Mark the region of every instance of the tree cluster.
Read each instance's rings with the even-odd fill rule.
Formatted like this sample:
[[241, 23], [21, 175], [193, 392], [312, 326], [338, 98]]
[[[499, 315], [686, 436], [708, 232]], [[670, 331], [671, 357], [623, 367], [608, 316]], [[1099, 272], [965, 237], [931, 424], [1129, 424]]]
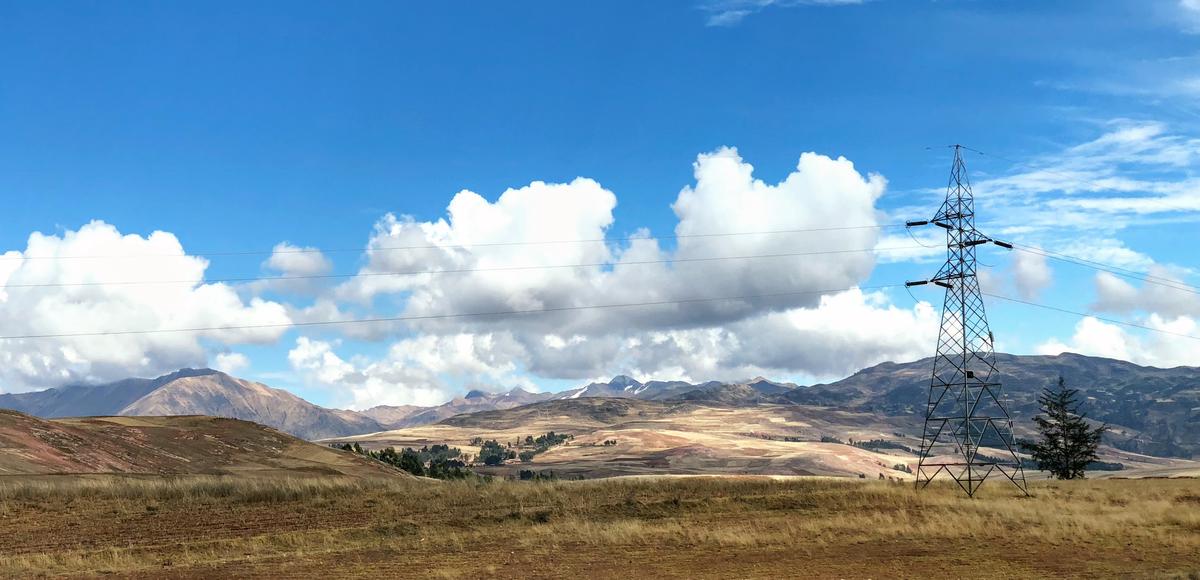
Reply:
[[452, 448], [444, 444], [425, 446], [418, 450], [407, 448], [397, 451], [393, 446], [377, 451], [364, 450], [356, 441], [354, 444], [342, 444], [341, 449], [369, 457], [415, 475], [440, 479], [465, 479], [475, 475], [466, 468], [465, 457], [458, 448]]
[[517, 456], [516, 452], [510, 449], [493, 439], [482, 442], [480, 452], [478, 458], [484, 465], [493, 466], [497, 466], [502, 464], [509, 459], [515, 459]]

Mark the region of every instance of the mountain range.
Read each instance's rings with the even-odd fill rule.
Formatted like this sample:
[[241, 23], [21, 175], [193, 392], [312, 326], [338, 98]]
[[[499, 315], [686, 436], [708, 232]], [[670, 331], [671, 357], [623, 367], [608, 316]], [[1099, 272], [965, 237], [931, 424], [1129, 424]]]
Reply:
[[[1126, 361], [1065, 353], [1053, 356], [1023, 356], [997, 354], [997, 365], [1007, 407], [1017, 424], [1029, 426], [1038, 409], [1037, 398], [1042, 389], [1054, 384], [1061, 375], [1069, 388], [1078, 389], [1083, 409], [1091, 418], [1111, 425], [1105, 441], [1122, 450], [1158, 456], [1189, 457], [1200, 455], [1200, 367], [1157, 368], [1141, 366]], [[885, 363], [871, 367], [839, 381], [791, 390], [781, 398], [792, 403], [833, 407], [892, 416], [922, 414], [926, 405], [932, 358], [908, 363]]]
[[[805, 387], [758, 378], [740, 382], [639, 381], [623, 375], [558, 393], [533, 393], [517, 388], [496, 394], [475, 390], [435, 407], [379, 406], [359, 412], [320, 407], [290, 393], [209, 369], [186, 369], [154, 379], [129, 379], [96, 386], [76, 385], [30, 393], [0, 395], [0, 406], [42, 417], [121, 415], [213, 415], [255, 421], [307, 439], [332, 438], [432, 424], [463, 414], [509, 409], [546, 401], [586, 398], [617, 398], [688, 403], [721, 407], [751, 407], [761, 405], [801, 405], [893, 417], [908, 417], [907, 423], [918, 422], [926, 402], [931, 358], [913, 362], [877, 364], [836, 382]], [[1172, 457], [1193, 457], [1200, 453], [1200, 368], [1182, 367], [1167, 369], [1140, 366], [1126, 361], [1070, 354], [1051, 356], [1019, 356], [998, 354], [999, 377], [1020, 434], [1029, 435], [1030, 419], [1037, 414], [1037, 394], [1061, 375], [1070, 387], [1079, 389], [1088, 415], [1113, 427], [1105, 439], [1116, 448], [1129, 452]]]

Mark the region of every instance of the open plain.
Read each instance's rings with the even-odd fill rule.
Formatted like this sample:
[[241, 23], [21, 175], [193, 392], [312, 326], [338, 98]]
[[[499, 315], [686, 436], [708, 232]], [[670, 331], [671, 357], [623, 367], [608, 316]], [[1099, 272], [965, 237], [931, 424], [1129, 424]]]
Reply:
[[1200, 485], [1194, 479], [1035, 482], [1028, 498], [997, 482], [972, 501], [946, 486], [916, 491], [911, 484], [824, 478], [677, 477], [546, 483], [501, 481], [439, 482], [415, 479], [320, 478], [272, 480], [220, 477], [25, 476], [0, 478], [0, 573], [6, 577], [213, 577], [614, 578], [643, 577], [696, 578], [1111, 577], [1115, 576], [1196, 578], [1200, 573]]

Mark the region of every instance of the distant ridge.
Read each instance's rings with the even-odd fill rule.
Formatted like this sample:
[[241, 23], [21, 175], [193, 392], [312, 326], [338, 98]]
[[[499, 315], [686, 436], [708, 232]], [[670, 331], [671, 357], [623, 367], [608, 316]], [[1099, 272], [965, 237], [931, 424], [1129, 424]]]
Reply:
[[[801, 405], [887, 417], [919, 417], [926, 403], [931, 358], [907, 363], [884, 363], [862, 370], [842, 380], [805, 387], [758, 377], [741, 382], [639, 381], [625, 374], [558, 393], [532, 393], [519, 388], [497, 393], [475, 390], [435, 407], [379, 406], [360, 412], [322, 408], [288, 392], [209, 369], [185, 369], [153, 379], [129, 379], [96, 386], [74, 385], [32, 393], [0, 395], [0, 406], [40, 417], [203, 414], [255, 421], [307, 439], [335, 438], [431, 424], [464, 414], [516, 408], [544, 401], [597, 398], [671, 402], [710, 406]], [[1179, 367], [1168, 369], [1145, 367], [1124, 361], [1073, 354], [1025, 356], [996, 355], [1011, 414], [1025, 427], [1037, 412], [1036, 395], [1061, 374], [1071, 387], [1080, 389], [1088, 416], [1114, 426], [1105, 439], [1120, 450], [1164, 457], [1195, 457], [1200, 454], [1200, 367]]]
[[383, 430], [383, 426], [369, 417], [350, 411], [329, 409], [315, 405], [287, 391], [240, 379], [212, 369], [184, 369], [153, 379], [129, 379], [95, 386], [75, 385], [30, 393], [0, 395], [0, 407], [40, 417], [208, 415], [254, 421], [306, 439], [315, 439], [364, 433]]
[[361, 414], [377, 421], [387, 429], [394, 429], [435, 423], [460, 414], [496, 410], [508, 409], [553, 398], [554, 394], [544, 393], [532, 393], [518, 387], [505, 392], [490, 393], [479, 390], [472, 390], [462, 397], [457, 397], [441, 405], [433, 407], [389, 406], [378, 406], [365, 410]]
[[[1090, 418], [1108, 423], [1113, 427], [1104, 439], [1121, 450], [1157, 456], [1190, 458], [1200, 456], [1200, 368], [1183, 366], [1167, 369], [1143, 366], [1120, 360], [1066, 353], [1059, 355], [996, 355], [1000, 380], [1009, 411], [1019, 423], [1027, 425], [1038, 412], [1037, 395], [1063, 375], [1069, 387], [1079, 389], [1084, 409]], [[782, 396], [789, 402], [897, 416], [922, 414], [926, 405], [932, 358], [907, 363], [885, 363], [868, 368], [836, 382], [795, 389]]]

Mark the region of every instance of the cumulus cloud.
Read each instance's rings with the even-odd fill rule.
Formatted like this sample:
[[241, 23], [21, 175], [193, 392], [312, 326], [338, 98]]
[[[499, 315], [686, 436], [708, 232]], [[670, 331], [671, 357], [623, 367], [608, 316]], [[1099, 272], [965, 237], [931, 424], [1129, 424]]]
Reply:
[[254, 295], [270, 292], [311, 296], [317, 294], [326, 284], [324, 280], [304, 277], [327, 275], [332, 269], [334, 264], [318, 248], [307, 246], [299, 246], [286, 242], [279, 242], [273, 249], [269, 258], [262, 263], [263, 268], [273, 272], [271, 277], [244, 284], [241, 289], [247, 294]]
[[[878, 232], [871, 228], [825, 232], [715, 236], [711, 233], [741, 233], [876, 224], [875, 202], [887, 186], [882, 176], [862, 176], [849, 161], [809, 153], [802, 155], [795, 170], [779, 183], [768, 184], [753, 177], [753, 168], [731, 148], [699, 156], [694, 167], [696, 183], [683, 189], [672, 206], [678, 218], [676, 248], [665, 249], [654, 239], [640, 234], [626, 244], [605, 243], [617, 197], [592, 180], [578, 179], [566, 184], [535, 183], [505, 192], [493, 203], [468, 190], [455, 195], [448, 208], [449, 218], [430, 223], [388, 216], [378, 224], [368, 246], [364, 275], [338, 287], [337, 296], [367, 304], [379, 294], [404, 294], [406, 316], [430, 316], [448, 312], [496, 312], [747, 296], [741, 299], [642, 309], [587, 309], [545, 315], [426, 320], [414, 325], [422, 331], [437, 333], [502, 329], [541, 333], [600, 335], [619, 327], [626, 332], [674, 327], [697, 327], [738, 320], [760, 312], [815, 305], [823, 293], [857, 285], [872, 272]], [[453, 273], [387, 277], [379, 273], [452, 269]], [[832, 251], [826, 255], [776, 256], [784, 253]], [[394, 247], [425, 248], [417, 251], [389, 251]], [[578, 243], [541, 243], [565, 240], [586, 240]], [[773, 255], [751, 259], [721, 259]]]
[[910, 360], [928, 355], [938, 330], [937, 310], [924, 301], [912, 309], [903, 309], [891, 304], [884, 293], [851, 290], [824, 296], [816, 306], [763, 314], [720, 327], [647, 333], [634, 338], [626, 347], [626, 353], [633, 362], [630, 367], [642, 375], [697, 380], [738, 380], [758, 375], [781, 376], [799, 375], [821, 379], [840, 377], [870, 365], [891, 360]]
[[[1068, 352], [1126, 360], [1145, 365], [1167, 368], [1178, 366], [1194, 366], [1200, 355], [1200, 341], [1157, 333], [1143, 333], [1099, 320], [1093, 317], [1086, 317], [1077, 324], [1073, 336], [1066, 342], [1051, 340], [1037, 347], [1040, 354], [1057, 354]], [[1169, 333], [1196, 336], [1198, 332], [1196, 318], [1184, 316], [1168, 319], [1156, 314], [1150, 314], [1142, 323], [1147, 327]]]
[[319, 275], [328, 273], [332, 267], [332, 263], [316, 247], [301, 247], [285, 242], [281, 242], [274, 247], [271, 255], [264, 265], [280, 272], [284, 275], [291, 276]]
[[1047, 259], [1043, 254], [1019, 251], [1014, 253], [1012, 265], [1014, 283], [1019, 296], [1028, 300], [1038, 297], [1043, 290], [1049, 286], [1052, 280], [1052, 273], [1047, 263]]
[[[646, 377], [698, 380], [744, 378], [757, 374], [830, 377], [882, 361], [925, 355], [936, 334], [936, 315], [927, 303], [908, 310], [890, 304], [885, 294], [855, 290], [873, 272], [880, 235], [874, 228], [794, 232], [878, 223], [876, 203], [887, 186], [882, 176], [861, 174], [850, 161], [806, 152], [782, 181], [770, 184], [754, 177], [754, 168], [729, 147], [696, 157], [694, 183], [681, 189], [671, 207], [677, 218], [672, 245], [664, 246], [645, 229], [620, 239], [610, 233], [617, 196], [595, 181], [581, 178], [565, 183], [538, 182], [505, 191], [494, 202], [468, 190], [453, 196], [444, 219], [425, 221], [387, 214], [376, 226], [368, 242], [362, 274], [292, 315], [302, 321], [306, 316], [354, 318], [341, 304], [372, 305], [389, 296], [404, 317], [435, 317], [430, 319], [338, 328], [353, 339], [395, 340], [386, 357], [345, 359], [335, 354], [337, 342], [304, 337], [291, 352], [292, 366], [311, 382], [345, 390], [355, 406], [443, 399], [462, 382], [507, 389], [529, 378], [585, 379], [624, 371]], [[496, 312], [571, 308], [565, 312], [438, 319], [437, 314]], [[640, 305], [616, 308], [590, 308], [597, 305]]]
[[506, 336], [458, 334], [446, 336], [425, 335], [395, 342], [384, 357], [373, 361], [360, 356], [348, 362], [335, 353], [339, 343], [300, 337], [288, 354], [290, 365], [310, 383], [332, 389], [337, 400], [345, 401], [351, 408], [362, 409], [381, 404], [396, 404], [436, 405], [445, 402], [451, 389], [445, 380], [456, 379], [485, 386], [493, 386], [507, 383], [513, 386], [531, 386], [529, 380], [515, 375], [516, 346]]
[[1091, 308], [1103, 312], [1127, 313], [1139, 311], [1155, 313], [1171, 318], [1182, 316], [1200, 316], [1200, 293], [1188, 286], [1169, 269], [1159, 266], [1153, 266], [1148, 274], [1158, 283], [1145, 283], [1135, 286], [1125, 279], [1108, 272], [1099, 272], [1095, 279], [1097, 298]]
[[235, 374], [244, 369], [248, 368], [250, 364], [249, 358], [245, 354], [234, 352], [224, 352], [216, 354], [213, 358], [212, 367], [219, 371], [231, 374]]
[[[453, 195], [444, 218], [427, 222], [390, 214], [379, 220], [369, 238], [359, 275], [339, 285], [312, 288], [311, 302], [283, 304], [253, 296], [279, 287], [205, 284], [206, 260], [186, 253], [172, 234], [123, 235], [100, 221], [60, 236], [32, 235], [27, 249], [0, 260], [0, 320], [12, 334], [49, 334], [126, 329], [141, 330], [423, 317], [427, 319], [342, 325], [319, 329], [297, 339], [288, 353], [289, 364], [307, 383], [328, 388], [336, 401], [358, 408], [384, 403], [438, 404], [466, 385], [486, 388], [535, 387], [531, 377], [575, 380], [626, 371], [648, 377], [699, 380], [745, 378], [752, 375], [833, 377], [882, 360], [915, 358], [925, 353], [936, 331], [936, 316], [927, 303], [908, 310], [890, 304], [885, 294], [857, 289], [872, 273], [881, 239], [873, 225], [881, 215], [875, 205], [887, 186], [882, 176], [861, 173], [850, 161], [806, 152], [780, 182], [764, 183], [734, 148], [724, 148], [696, 157], [693, 183], [681, 189], [671, 207], [677, 219], [669, 245], [642, 229], [629, 236], [612, 235], [617, 196], [594, 180], [581, 177], [565, 183], [533, 182], [489, 199], [468, 190]], [[154, 374], [206, 362], [230, 372], [248, 369], [249, 359], [229, 345], [277, 340], [286, 328], [270, 328], [13, 341], [3, 347], [1, 376], [21, 388]], [[319, 275], [331, 271], [332, 263], [318, 250], [284, 242], [262, 265], [283, 275]], [[64, 286], [30, 292], [24, 284], [181, 279], [183, 284]], [[120, 256], [170, 255], [170, 259], [44, 260], [32, 257], [77, 254]], [[478, 313], [562, 309], [550, 314], [438, 318], [447, 313]], [[392, 341], [385, 355], [366, 356], [357, 341]]]
[[[5, 335], [51, 335], [134, 330], [142, 331], [198, 327], [289, 324], [289, 319], [282, 304], [255, 298], [244, 300], [226, 284], [208, 284], [203, 282], [207, 260], [186, 254], [174, 234], [158, 231], [146, 236], [122, 235], [114, 226], [95, 220], [76, 230], [56, 235], [32, 234], [24, 251], [9, 251], [0, 258], [0, 323]], [[132, 376], [151, 376], [183, 367], [203, 365], [207, 359], [205, 343], [231, 344], [272, 342], [286, 329], [278, 327], [201, 331], [0, 340], [0, 380], [8, 391], [55, 386], [71, 382], [112, 380]], [[101, 282], [130, 281], [183, 280], [177, 284], [96, 284]]]
[[853, 290], [823, 297], [818, 306], [764, 313], [729, 325], [634, 332], [615, 331], [594, 335], [539, 334], [495, 331], [482, 334], [422, 335], [395, 342], [386, 355], [374, 361], [363, 356], [350, 363], [333, 353], [338, 344], [302, 337], [288, 355], [293, 368], [311, 384], [323, 386], [346, 398], [354, 408], [364, 408], [379, 404], [429, 404], [446, 400], [459, 382], [494, 391], [513, 387], [537, 388], [522, 371], [540, 376], [583, 379], [621, 373], [666, 380], [737, 380], [759, 375], [835, 378], [887, 360], [909, 360], [926, 356], [937, 335], [937, 309], [924, 301], [911, 310], [892, 305], [883, 293]]

